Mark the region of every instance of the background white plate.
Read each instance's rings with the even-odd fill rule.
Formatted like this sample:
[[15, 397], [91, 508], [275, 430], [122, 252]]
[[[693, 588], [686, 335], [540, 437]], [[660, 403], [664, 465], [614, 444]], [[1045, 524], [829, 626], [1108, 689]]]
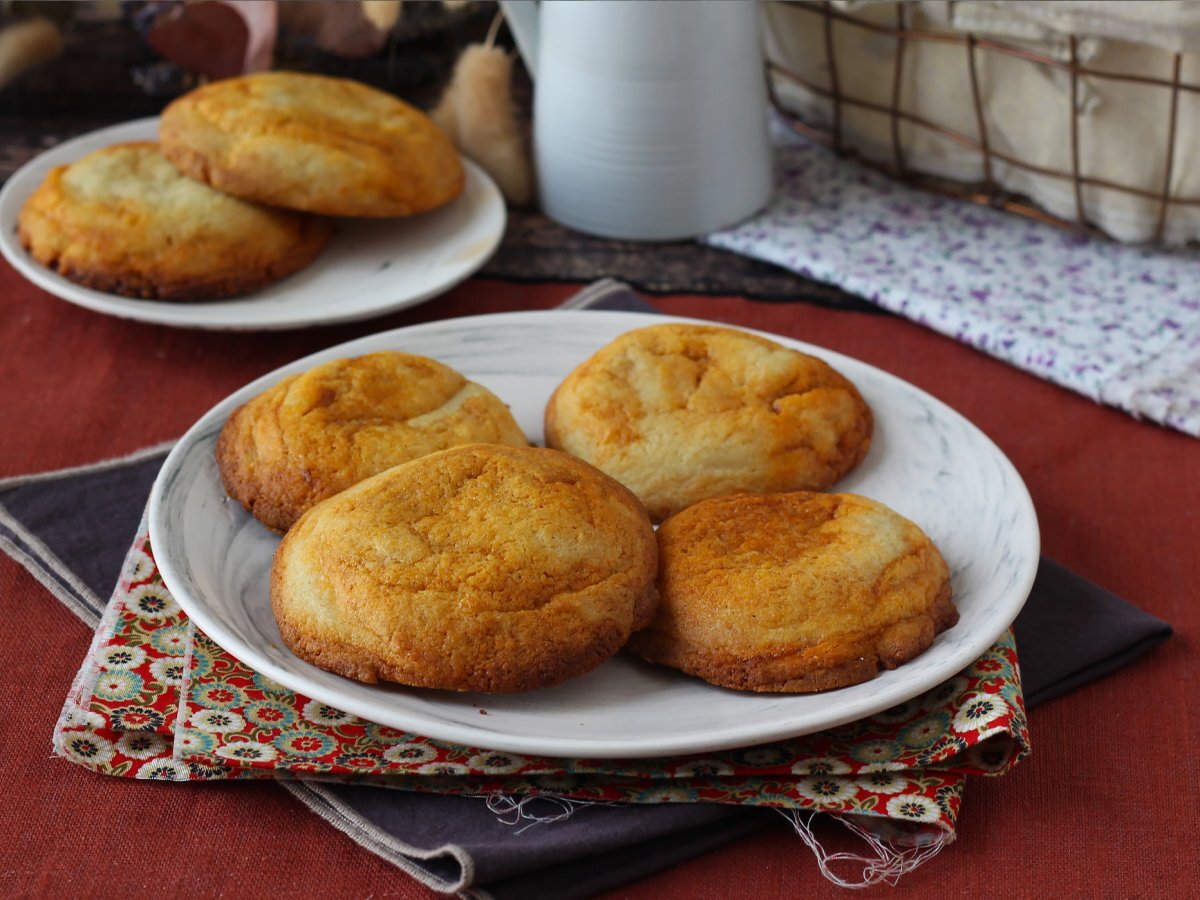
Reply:
[[505, 230], [506, 212], [503, 198], [492, 180], [478, 167], [464, 159], [467, 176], [463, 194], [444, 207], [411, 217], [384, 219], [337, 219], [336, 232], [326, 250], [307, 268], [264, 289], [237, 299], [179, 303], [131, 299], [83, 287], [38, 264], [20, 245], [16, 235], [18, 211], [52, 167], [72, 162], [96, 149], [122, 142], [158, 139], [158, 118], [149, 118], [102, 129], [60, 144], [22, 166], [0, 190], [0, 252], [25, 277], [48, 292], [79, 306], [118, 317], [175, 326], [222, 330], [274, 330], [365, 319], [420, 303], [454, 286], [480, 268], [494, 252]]
[[530, 439], [541, 442], [543, 405], [560, 380], [578, 363], [619, 334], [669, 317], [594, 311], [555, 311], [501, 314], [436, 322], [367, 337], [315, 354], [257, 380], [218, 404], [189, 430], [165, 461], [150, 500], [150, 535], [156, 558], [168, 588], [197, 625], [236, 658], [292, 689], [369, 720], [458, 744], [522, 753], [572, 757], [633, 757], [710, 751], [795, 736], [838, 725], [887, 708], [922, 693], [969, 665], [1011, 624], [1028, 595], [1039, 560], [1039, 533], [1030, 496], [1014, 467], [986, 436], [960, 415], [909, 384], [851, 358], [782, 338], [776, 340], [824, 358], [857, 384], [876, 415], [876, 436], [865, 462], [836, 487], [876, 498], [920, 524], [939, 546], [951, 568], [960, 621], [919, 658], [866, 684], [814, 695], [751, 694], [722, 689], [621, 653], [591, 673], [553, 688], [513, 695], [466, 694], [358, 684], [299, 661], [281, 642], [268, 600], [269, 567], [278, 539], [225, 496], [212, 452], [217, 436], [231, 410], [284, 377], [322, 361], [390, 348], [435, 357], [491, 389], [509, 405]]

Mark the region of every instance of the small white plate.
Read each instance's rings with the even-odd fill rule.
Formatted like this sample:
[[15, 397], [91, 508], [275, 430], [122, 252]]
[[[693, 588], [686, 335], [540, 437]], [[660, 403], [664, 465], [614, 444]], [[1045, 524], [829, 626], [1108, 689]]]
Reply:
[[467, 177], [463, 194], [443, 207], [417, 216], [387, 219], [345, 219], [336, 221], [336, 232], [328, 247], [312, 264], [292, 276], [255, 293], [230, 300], [173, 303], [125, 298], [83, 287], [40, 265], [22, 248], [17, 237], [17, 218], [21, 207], [53, 167], [76, 161], [91, 151], [117, 143], [158, 139], [158, 118], [149, 118], [102, 129], [60, 144], [23, 165], [0, 190], [0, 251], [15, 269], [39, 287], [73, 304], [118, 317], [173, 326], [220, 330], [277, 330], [365, 319], [415, 305], [451, 288], [481, 267], [493, 254], [504, 232], [507, 214], [502, 196], [488, 174], [465, 159]]
[[239, 660], [287, 687], [369, 720], [457, 744], [529, 754], [597, 758], [634, 757], [703, 752], [785, 738], [832, 727], [891, 707], [934, 687], [969, 665], [1012, 623], [1028, 595], [1039, 559], [1039, 532], [1030, 496], [1012, 464], [982, 432], [953, 410], [907, 383], [851, 358], [784, 338], [774, 339], [825, 359], [857, 384], [876, 415], [876, 434], [867, 459], [836, 488], [876, 498], [918, 523], [936, 542], [949, 563], [961, 621], [918, 658], [865, 684], [813, 695], [752, 694], [722, 689], [620, 653], [591, 673], [552, 688], [520, 694], [482, 695], [365, 685], [325, 672], [298, 659], [283, 645], [269, 605], [268, 574], [278, 538], [225, 496], [213, 455], [217, 436], [230, 411], [284, 377], [327, 360], [392, 348], [434, 357], [491, 389], [508, 404], [531, 440], [542, 440], [542, 411], [550, 393], [573, 367], [619, 334], [669, 317], [597, 311], [552, 311], [492, 315], [435, 322], [367, 337], [313, 355], [264, 376], [218, 404], [192, 427], [168, 456], [152, 490], [149, 515], [152, 546], [167, 587], [199, 627]]

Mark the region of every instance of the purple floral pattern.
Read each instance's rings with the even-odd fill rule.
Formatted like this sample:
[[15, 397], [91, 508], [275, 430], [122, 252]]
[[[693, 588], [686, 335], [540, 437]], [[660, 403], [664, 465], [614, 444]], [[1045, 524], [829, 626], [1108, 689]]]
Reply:
[[1085, 396], [1195, 436], [1200, 436], [1200, 255], [1191, 250], [1173, 251], [1122, 244], [909, 188], [810, 142], [774, 122], [777, 176], [776, 198], [762, 214], [733, 228], [704, 237], [705, 243], [778, 264], [811, 279], [827, 282]]

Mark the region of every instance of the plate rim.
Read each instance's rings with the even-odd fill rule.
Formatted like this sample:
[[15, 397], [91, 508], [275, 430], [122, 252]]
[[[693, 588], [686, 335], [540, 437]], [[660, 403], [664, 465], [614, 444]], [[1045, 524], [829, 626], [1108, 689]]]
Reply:
[[[128, 298], [78, 285], [35, 261], [15, 237], [16, 217], [25, 199], [35, 190], [50, 168], [72, 162], [99, 148], [129, 141], [156, 139], [160, 116], [150, 116], [108, 125], [75, 136], [46, 149], [25, 162], [0, 187], [0, 253], [23, 278], [58, 299], [90, 311], [125, 320], [199, 330], [246, 332], [287, 330], [339, 324], [370, 319], [421, 304], [449, 290], [469, 278], [491, 259], [507, 231], [508, 207], [495, 181], [478, 164], [459, 154], [469, 179], [476, 179], [487, 198], [479, 215], [497, 214], [498, 222], [486, 244], [463, 265], [452, 270], [448, 277], [426, 289], [353, 312], [341, 313], [331, 304], [327, 314], [288, 314], [287, 303], [272, 304], [246, 322], [211, 314], [216, 305], [234, 305], [247, 312], [254, 300], [254, 293], [242, 297], [191, 302], [174, 302]], [[11, 229], [4, 224], [5, 211], [13, 206]], [[321, 266], [320, 256], [310, 265]]]
[[[434, 735], [395, 719], [379, 723], [458, 745], [546, 757], [571, 758], [644, 758], [720, 751], [803, 736], [875, 714], [929, 690], [963, 670], [988, 649], [1010, 627], [1027, 600], [1037, 572], [1040, 553], [1040, 529], [1030, 491], [1012, 461], [985, 432], [952, 407], [917, 386], [874, 365], [824, 347], [782, 335], [708, 320], [662, 314], [599, 310], [537, 310], [494, 313], [431, 321], [377, 332], [311, 353], [258, 377], [214, 404], [181, 436], [164, 461], [152, 487], [148, 507], [149, 536], [152, 547], [168, 545], [162, 541], [165, 515], [164, 500], [174, 473], [193, 445], [236, 407], [283, 377], [327, 359], [354, 354], [356, 345], [447, 328], [468, 327], [498, 320], [518, 323], [522, 320], [560, 322], [567, 317], [589, 322], [598, 316], [629, 322], [628, 329], [663, 322], [686, 322], [732, 328], [771, 339], [805, 352], [814, 351], [836, 368], [844, 361], [869, 369], [893, 388], [915, 392], [940, 412], [964, 426], [993, 453], [1021, 493], [1014, 499], [1028, 528], [1030, 566], [1023, 572], [994, 634], [972, 634], [939, 670], [939, 678], [905, 694], [854, 705], [845, 714], [831, 716], [816, 726], [799, 729], [763, 727], [748, 739], [714, 736], [700, 744], [664, 738], [609, 741], [593, 736], [586, 737], [514, 735], [448, 720], [436, 723]], [[284, 670], [252, 648], [253, 663], [228, 645], [228, 631], [201, 606], [197, 608], [188, 592], [177, 587], [183, 581], [170, 558], [155, 551], [155, 559], [164, 582], [179, 605], [203, 632], [242, 663], [292, 690], [369, 721], [380, 722], [377, 716], [354, 697], [334, 696], [321, 685], [308, 683], [303, 676]], [[233, 634], [233, 642], [240, 647], [250, 643]]]

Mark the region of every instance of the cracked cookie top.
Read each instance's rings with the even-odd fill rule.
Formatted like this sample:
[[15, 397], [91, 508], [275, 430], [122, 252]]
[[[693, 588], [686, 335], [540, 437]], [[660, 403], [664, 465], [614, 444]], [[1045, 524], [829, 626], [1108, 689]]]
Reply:
[[624, 333], [574, 370], [554, 392], [545, 410], [546, 444], [583, 458], [631, 488], [658, 520], [705, 499], [732, 494], [827, 489], [863, 459], [870, 445], [874, 416], [854, 385], [824, 361], [752, 334], [728, 328], [671, 322]]
[[861, 496], [797, 491], [782, 494], [733, 496], [702, 502], [665, 521], [658, 530], [660, 603], [653, 623], [634, 637], [630, 646], [648, 660], [675, 667], [726, 688], [764, 692], [812, 692], [868, 681], [882, 669], [895, 668], [925, 651], [939, 633], [957, 622], [948, 567], [935, 545], [916, 524], [876, 501]]
[[509, 692], [541, 688], [593, 669], [627, 643], [630, 634], [648, 621], [656, 602], [657, 546], [650, 521], [633, 493], [584, 462], [553, 450], [472, 444], [435, 453], [383, 472], [314, 507], [287, 533], [274, 558], [270, 600], [285, 643], [301, 658], [344, 676], [369, 683], [385, 680], [414, 686], [464, 691]]
[[269, 528], [285, 532], [301, 514], [316, 503], [390, 467], [439, 450], [468, 443], [498, 443], [524, 447], [529, 442], [505, 404], [490, 391], [436, 360], [400, 352], [381, 352], [354, 358], [334, 360], [283, 380], [234, 411], [223, 428], [215, 451], [226, 491]]
[[165, 155], [184, 173], [225, 193], [265, 204], [333, 216], [385, 217], [410, 215], [439, 207], [460, 195], [466, 180], [462, 163], [451, 141], [426, 114], [389, 94], [353, 80], [278, 70], [211, 82], [184, 95], [164, 109], [159, 133]]

